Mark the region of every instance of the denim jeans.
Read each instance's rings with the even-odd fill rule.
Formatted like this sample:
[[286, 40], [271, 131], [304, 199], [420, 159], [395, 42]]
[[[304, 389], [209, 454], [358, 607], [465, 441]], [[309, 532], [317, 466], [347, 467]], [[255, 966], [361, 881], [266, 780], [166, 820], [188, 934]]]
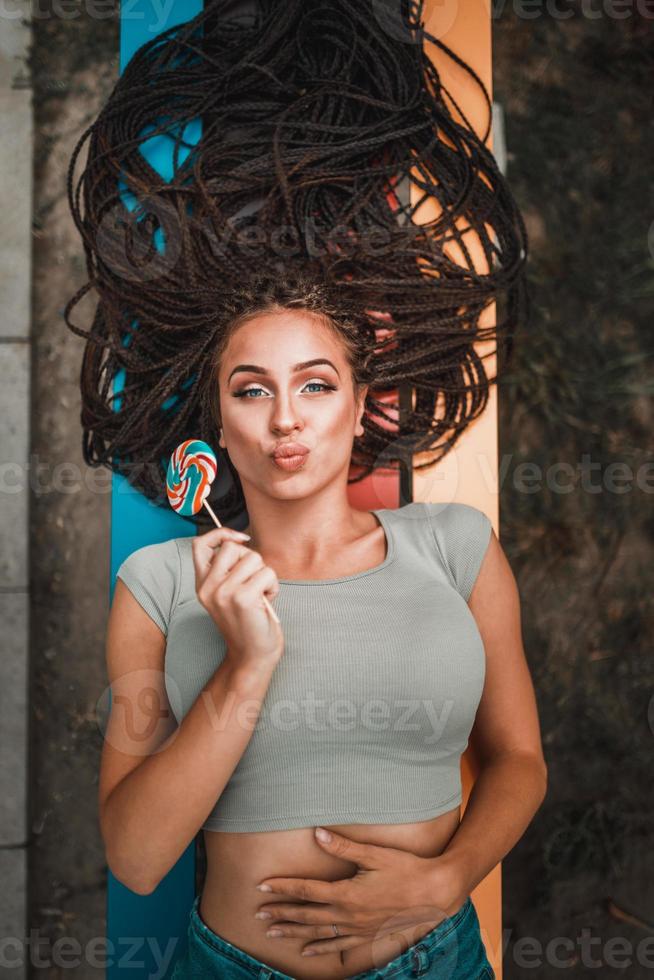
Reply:
[[[481, 936], [478, 917], [469, 895], [464, 904], [451, 916], [445, 919], [417, 942], [385, 965], [351, 975], [348, 980], [405, 980], [412, 978], [432, 978], [440, 980], [495, 980], [495, 974], [487, 957]], [[230, 943], [211, 930], [199, 916], [198, 907], [201, 898], [197, 895], [192, 906], [188, 929], [188, 944], [175, 966], [170, 980], [210, 980], [295, 980], [291, 976], [275, 969]]]

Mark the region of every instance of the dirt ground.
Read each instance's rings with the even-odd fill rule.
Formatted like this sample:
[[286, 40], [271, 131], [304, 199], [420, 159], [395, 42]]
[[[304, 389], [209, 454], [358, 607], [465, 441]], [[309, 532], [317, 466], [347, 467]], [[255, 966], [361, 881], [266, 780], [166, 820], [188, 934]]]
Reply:
[[[654, 144], [648, 83], [654, 76], [654, 23], [634, 14], [629, 19], [587, 18], [577, 13], [570, 19], [523, 20], [509, 13], [494, 24], [494, 95], [505, 107], [509, 178], [524, 213], [531, 244], [530, 285], [534, 309], [500, 389], [500, 460], [510, 459], [501, 497], [501, 539], [520, 586], [525, 644], [536, 689], [550, 777], [548, 797], [524, 837], [503, 862], [503, 923], [510, 942], [505, 954], [505, 976], [551, 978], [567, 975], [650, 977], [654, 968], [654, 867], [651, 844], [654, 663], [652, 659], [653, 611], [651, 597], [654, 512], [652, 505], [652, 316], [654, 312], [653, 194], [648, 172]], [[534, 937], [542, 944], [541, 967], [533, 951], [521, 960], [516, 940]], [[521, 482], [519, 466], [524, 462], [535, 463], [540, 480]], [[565, 937], [571, 944], [546, 952], [547, 942]]]
[[[521, 332], [514, 361], [500, 383], [500, 460], [506, 466], [501, 489], [501, 540], [520, 585], [525, 645], [536, 688], [550, 776], [549, 796], [523, 838], [503, 862], [504, 978], [582, 976], [595, 962], [594, 976], [651, 977], [654, 966], [654, 874], [651, 827], [654, 702], [652, 579], [652, 317], [654, 313], [654, 201], [650, 171], [654, 152], [651, 101], [654, 55], [653, 21], [632, 9], [630, 17], [590, 16], [571, 3], [572, 17], [522, 17], [508, 6], [493, 15], [494, 97], [504, 106], [509, 178], [525, 215], [530, 238], [531, 319]], [[110, 475], [87, 469], [82, 461], [78, 382], [82, 343], [66, 329], [60, 310], [85, 279], [82, 250], [65, 201], [66, 168], [75, 143], [110, 92], [118, 73], [118, 16], [93, 20], [79, 2], [77, 17], [41, 16], [34, 20], [35, 163], [32, 463], [32, 655], [33, 693], [30, 926], [51, 939], [70, 934], [83, 944], [104, 932], [106, 869], [95, 809], [101, 738], [94, 709], [105, 687], [104, 640], [109, 591]], [[74, 976], [97, 976], [97, 971], [81, 966]], [[58, 977], [60, 970], [38, 970], [38, 977]]]
[[[53, 943], [58, 937], [74, 936], [82, 946], [105, 931], [106, 868], [97, 817], [97, 784], [102, 737], [96, 718], [96, 703], [106, 685], [104, 647], [109, 591], [110, 473], [87, 468], [83, 461], [80, 422], [79, 373], [83, 341], [74, 337], [66, 327], [61, 313], [68, 298], [86, 281], [83, 254], [66, 199], [66, 171], [73, 147], [110, 93], [118, 73], [118, 20], [91, 20], [80, 3], [78, 17], [66, 20], [53, 15], [34, 20], [33, 72], [35, 128], [33, 299], [32, 455], [30, 477], [32, 601], [31, 630], [32, 684], [30, 926]], [[97, 978], [99, 973], [87, 965], [64, 973]], [[34, 970], [34, 976], [53, 978], [63, 974], [60, 968]]]

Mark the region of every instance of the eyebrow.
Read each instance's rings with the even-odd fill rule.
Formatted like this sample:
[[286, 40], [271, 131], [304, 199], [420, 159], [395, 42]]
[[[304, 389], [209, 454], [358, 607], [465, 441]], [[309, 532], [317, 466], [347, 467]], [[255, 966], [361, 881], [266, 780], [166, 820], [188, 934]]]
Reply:
[[[306, 368], [320, 364], [326, 364], [332, 367], [340, 379], [340, 375], [335, 365], [329, 360], [325, 358], [316, 358], [308, 361], [298, 363], [292, 366], [292, 372], [297, 372]], [[266, 376], [270, 373], [263, 367], [252, 364], [239, 364], [231, 372], [227, 380], [228, 383], [236, 372], [249, 372]]]

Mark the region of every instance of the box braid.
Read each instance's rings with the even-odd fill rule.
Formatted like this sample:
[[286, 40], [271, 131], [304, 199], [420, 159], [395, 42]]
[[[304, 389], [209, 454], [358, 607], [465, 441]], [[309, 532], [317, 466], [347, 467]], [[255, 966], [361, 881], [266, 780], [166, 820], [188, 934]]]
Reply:
[[[258, 308], [294, 304], [319, 311], [342, 333], [358, 376], [370, 383], [362, 436], [353, 443], [353, 481], [421, 452], [430, 457], [413, 468], [432, 465], [450, 450], [470, 422], [484, 411], [492, 382], [483, 361], [496, 350], [509, 359], [517, 326], [529, 312], [524, 275], [528, 240], [521, 213], [486, 143], [491, 123], [489, 95], [476, 73], [422, 25], [422, 2], [397, 1], [397, 16], [388, 0], [261, 0], [237, 16], [230, 1], [208, 0], [201, 14], [154, 37], [135, 52], [95, 121], [81, 136], [70, 159], [67, 185], [70, 208], [84, 245], [89, 279], [67, 303], [63, 318], [72, 332], [86, 339], [81, 370], [83, 457], [89, 466], [109, 465], [153, 501], [167, 506], [163, 482], [170, 453], [185, 437], [200, 437], [219, 449], [211, 399], [214, 361], [236, 318]], [[465, 69], [481, 88], [490, 113], [485, 135], [478, 136], [454, 101], [425, 50], [425, 38]], [[227, 458], [227, 482], [217, 480], [214, 502], [226, 522], [244, 509], [238, 477]], [[170, 173], [161, 174], [148, 163], [146, 142], [158, 136], [172, 145]], [[99, 298], [89, 330], [72, 322], [72, 310], [92, 288]], [[379, 395], [408, 387], [413, 393], [411, 407], [399, 419]], [[485, 328], [478, 321], [492, 302], [500, 302], [504, 318]], [[469, 250], [471, 240], [484, 251], [485, 269], [475, 268]], [[73, 176], [82, 148], [88, 140], [87, 160], [76, 184]], [[423, 223], [414, 217], [425, 206], [433, 217]], [[494, 340], [483, 356], [476, 344]], [[409, 182], [418, 200], [409, 204]], [[203, 124], [194, 139], [193, 121]]]

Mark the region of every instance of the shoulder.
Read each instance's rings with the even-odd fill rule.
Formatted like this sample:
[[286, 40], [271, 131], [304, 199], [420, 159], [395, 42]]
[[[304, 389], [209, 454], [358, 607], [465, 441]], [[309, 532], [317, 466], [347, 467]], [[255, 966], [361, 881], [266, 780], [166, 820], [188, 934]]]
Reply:
[[424, 503], [425, 515], [436, 547], [439, 551], [457, 589], [467, 601], [470, 597], [478, 573], [492, 537], [492, 523], [484, 511], [472, 505], [461, 502], [437, 503]]
[[452, 501], [445, 503], [428, 502], [424, 504], [426, 514], [430, 524], [436, 532], [457, 536], [461, 536], [482, 531], [490, 532], [492, 526], [490, 520], [484, 511], [470, 504]]
[[117, 575], [121, 575], [122, 572], [151, 569], [155, 572], [158, 568], [165, 567], [175, 568], [179, 566], [179, 548], [178, 539], [174, 538], [160, 542], [150, 543], [133, 550], [123, 561], [118, 568]]
[[178, 539], [170, 539], [162, 542], [151, 543], [136, 549], [121, 563], [116, 573], [116, 579], [120, 578], [165, 635], [178, 597], [181, 579], [181, 564]]
[[174, 538], [165, 541], [150, 543], [135, 549], [125, 558], [119, 566], [116, 574], [121, 577], [140, 573], [153, 575], [160, 578], [166, 574], [177, 576], [180, 568], [180, 554], [179, 539]]
[[490, 533], [492, 524], [485, 512], [474, 506], [463, 502], [434, 502], [422, 501], [409, 503], [390, 511], [395, 519], [416, 522], [421, 522], [435, 534], [443, 538], [455, 539], [477, 533]]
[[474, 506], [463, 502], [453, 501], [436, 502], [432, 501], [413, 501], [396, 508], [388, 508], [393, 514], [415, 520], [420, 520], [426, 516], [433, 517], [438, 514], [457, 514], [474, 513], [486, 516], [485, 512]]

